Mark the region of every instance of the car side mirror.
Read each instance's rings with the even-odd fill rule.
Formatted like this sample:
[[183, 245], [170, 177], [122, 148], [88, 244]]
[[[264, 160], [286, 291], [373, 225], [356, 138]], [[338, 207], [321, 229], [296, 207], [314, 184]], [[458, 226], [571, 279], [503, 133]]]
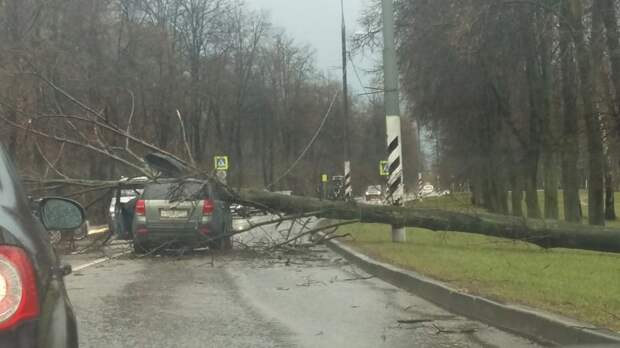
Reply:
[[47, 230], [73, 230], [81, 227], [85, 220], [85, 214], [84, 210], [79, 203], [69, 199], [54, 197], [49, 197], [41, 200], [39, 207], [41, 221]]

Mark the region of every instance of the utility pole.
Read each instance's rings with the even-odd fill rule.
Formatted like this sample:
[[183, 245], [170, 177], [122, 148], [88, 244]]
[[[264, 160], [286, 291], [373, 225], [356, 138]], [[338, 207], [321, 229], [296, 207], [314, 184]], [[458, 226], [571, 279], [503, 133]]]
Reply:
[[344, 11], [344, 0], [341, 0], [342, 26], [341, 34], [342, 36], [342, 53], [343, 97], [343, 120], [344, 142], [344, 166], [345, 180], [344, 184], [345, 200], [352, 200], [352, 194], [351, 169], [351, 164], [350, 160], [351, 156], [350, 138], [349, 129], [350, 122], [349, 117], [348, 79], [347, 72], [348, 68], [347, 59], [347, 46], [346, 25]]
[[[401, 122], [400, 115], [399, 92], [399, 78], [396, 55], [395, 42], [395, 34], [394, 11], [393, 0], [382, 0], [383, 24], [384, 50], [384, 100], [385, 104], [388, 156], [389, 175], [388, 182], [388, 200], [398, 207], [404, 205], [404, 179], [403, 174], [402, 151]], [[402, 242], [406, 241], [406, 230], [403, 226], [397, 225], [392, 225], [392, 242]]]

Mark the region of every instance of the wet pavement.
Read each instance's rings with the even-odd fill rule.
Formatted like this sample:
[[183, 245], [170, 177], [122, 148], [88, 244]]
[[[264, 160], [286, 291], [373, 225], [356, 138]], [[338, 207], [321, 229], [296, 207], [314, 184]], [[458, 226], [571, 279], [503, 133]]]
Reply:
[[[537, 347], [532, 342], [447, 312], [425, 301], [365, 273], [322, 246], [317, 246], [300, 253], [259, 253], [241, 248], [226, 254], [205, 251], [182, 255], [152, 256], [137, 258], [130, 254], [120, 256], [130, 245], [118, 242], [104, 250], [85, 255], [67, 255], [64, 259], [75, 267], [87, 265], [66, 278], [66, 284], [78, 318], [81, 347], [405, 347]], [[244, 247], [249, 239], [273, 240], [273, 230], [265, 228], [245, 236]], [[102, 251], [117, 258], [103, 262]]]

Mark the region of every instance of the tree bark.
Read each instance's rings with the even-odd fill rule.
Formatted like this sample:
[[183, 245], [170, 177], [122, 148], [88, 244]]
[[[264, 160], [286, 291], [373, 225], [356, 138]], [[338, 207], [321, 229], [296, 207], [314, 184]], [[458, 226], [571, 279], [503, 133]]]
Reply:
[[344, 220], [357, 219], [362, 222], [373, 223], [395, 224], [403, 226], [425, 228], [436, 231], [458, 231], [503, 238], [526, 241], [544, 248], [564, 248], [611, 252], [620, 252], [620, 229], [588, 226], [557, 221], [529, 219], [492, 214], [451, 212], [433, 209], [415, 208], [406, 208], [324, 201], [313, 198], [280, 195], [258, 190], [242, 190], [239, 195], [243, 200], [259, 203], [277, 211], [292, 214], [307, 212], [317, 212], [318, 217]]
[[598, 116], [594, 109], [593, 94], [593, 72], [591, 64], [591, 57], [586, 43], [583, 22], [583, 4], [581, 0], [573, 0], [575, 4], [571, 18], [577, 56], [581, 86], [581, 95], [583, 103], [583, 108], [588, 148], [588, 171], [588, 220], [591, 225], [605, 225], [604, 206], [604, 164], [602, 140], [600, 124]]
[[604, 166], [605, 197], [604, 206], [606, 220], [616, 220], [614, 192], [613, 167], [613, 160], [610, 153], [610, 140], [609, 135], [611, 115], [615, 114], [614, 108], [611, 104], [611, 94], [609, 90], [609, 78], [608, 70], [604, 61], [605, 41], [604, 36], [604, 14], [601, 7], [603, 5], [601, 1], [595, 1], [593, 4], [592, 18], [591, 43], [593, 74], [593, 94], [597, 100], [596, 107], [601, 128], [603, 149], [605, 161]]
[[616, 110], [615, 114], [617, 123], [617, 132], [620, 136], [620, 53], [620, 33], [618, 27], [616, 8], [614, 0], [594, 0], [595, 5], [600, 9], [606, 32], [607, 42], [607, 46], [609, 54], [611, 66], [611, 78], [615, 91], [615, 103], [614, 103]]
[[511, 187], [512, 191], [511, 196], [511, 202], [512, 208], [511, 212], [513, 216], [519, 217], [523, 217], [523, 208], [522, 204], [523, 200], [523, 193], [521, 177], [517, 174], [513, 173], [511, 177]]
[[605, 219], [609, 221], [615, 221], [617, 218], [615, 210], [615, 197], [614, 182], [612, 173], [608, 165], [606, 171], [607, 172], [606, 176], [605, 185]]
[[559, 167], [558, 158], [558, 119], [557, 111], [553, 103], [553, 91], [554, 87], [552, 61], [553, 53], [552, 37], [554, 30], [554, 18], [551, 14], [545, 13], [542, 17], [544, 32], [541, 37], [541, 72], [543, 83], [543, 103], [544, 113], [542, 123], [543, 142], [542, 155], [542, 161], [544, 176], [544, 215], [546, 219], [559, 220], [559, 211], [558, 188], [559, 184], [558, 171]]
[[527, 75], [527, 86], [529, 93], [530, 108], [529, 113], [529, 137], [526, 155], [524, 160], [526, 199], [528, 218], [540, 218], [541, 214], [537, 190], [538, 168], [542, 144], [541, 139], [542, 114], [543, 110], [543, 96], [544, 92], [543, 88], [542, 81], [536, 61], [535, 50], [535, 41], [533, 29], [533, 23], [530, 23], [526, 41], [527, 43], [526, 61]]
[[575, 52], [572, 42], [572, 28], [565, 18], [569, 18], [570, 13], [570, 5], [568, 1], [561, 2], [561, 9], [562, 19], [560, 21], [560, 48], [561, 64], [562, 86], [562, 98], [564, 109], [563, 136], [562, 171], [562, 185], [564, 193], [564, 211], [565, 219], [570, 222], [581, 222], [581, 212], [579, 196], [579, 180], [577, 168], [578, 156], [579, 151], [578, 146], [578, 123], [576, 95], [577, 76], [577, 69], [575, 61]]

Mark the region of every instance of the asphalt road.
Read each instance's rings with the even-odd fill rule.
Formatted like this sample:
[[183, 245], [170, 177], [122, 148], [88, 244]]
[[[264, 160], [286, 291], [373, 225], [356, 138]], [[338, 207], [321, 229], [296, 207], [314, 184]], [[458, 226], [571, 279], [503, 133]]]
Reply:
[[[323, 247], [316, 247], [305, 253], [267, 255], [241, 250], [226, 254], [200, 252], [182, 256], [172, 255], [137, 258], [127, 255], [110, 261], [89, 265], [99, 254], [68, 256], [64, 259], [75, 267], [87, 265], [66, 278], [66, 284], [79, 321], [81, 347], [388, 347], [537, 347], [530, 341], [446, 312], [427, 302], [366, 274]], [[244, 244], [265, 242], [273, 239], [273, 230], [256, 230], [244, 237]], [[104, 250], [108, 254], [123, 252], [123, 244]]]

